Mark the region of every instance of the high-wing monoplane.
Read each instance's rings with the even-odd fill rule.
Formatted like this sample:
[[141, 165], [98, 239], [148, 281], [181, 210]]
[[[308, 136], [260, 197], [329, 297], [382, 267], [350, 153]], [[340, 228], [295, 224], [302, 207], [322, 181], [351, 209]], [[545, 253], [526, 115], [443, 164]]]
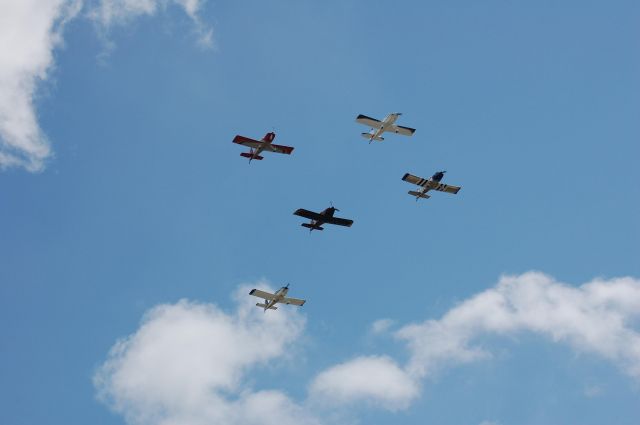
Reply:
[[427, 193], [430, 190], [434, 190], [453, 194], [457, 194], [461, 187], [444, 184], [440, 182], [444, 176], [445, 171], [437, 171], [431, 178], [427, 179], [412, 175], [408, 173], [403, 176], [402, 180], [422, 187], [417, 191], [408, 191], [409, 194], [416, 197], [416, 201], [420, 198], [431, 198]]
[[277, 310], [275, 304], [279, 303], [288, 304], [292, 304], [298, 306], [302, 306], [307, 301], [299, 299], [286, 297], [289, 289], [289, 284], [285, 285], [287, 286], [281, 287], [274, 294], [257, 289], [252, 289], [249, 294], [260, 298], [264, 299], [264, 303], [256, 303], [256, 306], [263, 308], [265, 312], [269, 309]]
[[275, 132], [268, 132], [260, 141], [248, 138], [237, 134], [233, 140], [234, 143], [249, 147], [250, 151], [239, 154], [244, 157], [249, 158], [249, 162], [254, 159], [262, 161], [263, 157], [259, 155], [264, 151], [285, 154], [291, 154], [294, 149], [293, 147], [278, 145], [272, 143], [275, 138]]
[[304, 209], [299, 209], [294, 212], [294, 214], [311, 220], [311, 223], [303, 223], [300, 225], [310, 229], [310, 233], [313, 230], [323, 230], [322, 224], [331, 224], [349, 227], [353, 224], [353, 220], [346, 219], [342, 218], [334, 217], [334, 213], [340, 210], [332, 206], [319, 213], [314, 212]]
[[362, 137], [369, 140], [369, 144], [373, 141], [383, 141], [382, 133], [391, 132], [407, 136], [412, 136], [416, 130], [411, 128], [395, 125], [395, 122], [402, 113], [390, 113], [385, 119], [381, 121], [361, 114], [356, 117], [356, 122], [371, 127], [371, 132], [362, 133]]

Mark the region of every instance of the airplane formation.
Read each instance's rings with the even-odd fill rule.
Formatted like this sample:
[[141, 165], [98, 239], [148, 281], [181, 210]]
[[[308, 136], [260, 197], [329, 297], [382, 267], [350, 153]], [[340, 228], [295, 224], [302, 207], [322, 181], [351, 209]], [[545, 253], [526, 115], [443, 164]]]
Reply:
[[[415, 133], [415, 129], [394, 124], [402, 114], [398, 113], [390, 113], [382, 121], [360, 114], [356, 118], [356, 122], [371, 128], [369, 132], [364, 132], [360, 135], [371, 143], [375, 141], [381, 142], [385, 140], [382, 136], [385, 132], [411, 136]], [[253, 160], [263, 160], [262, 152], [270, 152], [290, 155], [295, 148], [272, 143], [276, 136], [274, 132], [269, 132], [260, 140], [256, 140], [240, 135], [235, 136], [232, 142], [250, 148], [249, 152], [243, 152], [239, 155], [249, 159], [249, 164]], [[407, 173], [402, 177], [403, 181], [419, 186], [416, 190], [408, 191], [408, 194], [414, 196], [417, 200], [431, 198], [427, 193], [432, 190], [453, 194], [457, 194], [462, 187], [440, 183], [447, 171], [438, 171], [427, 179]], [[348, 227], [352, 226], [353, 220], [333, 216], [339, 209], [332, 205], [319, 213], [301, 208], [297, 209], [293, 214], [310, 220], [310, 223], [301, 223], [302, 227], [309, 228], [310, 233], [314, 230], [324, 231], [323, 225], [330, 224]], [[264, 303], [255, 303], [258, 307], [263, 308], [265, 313], [268, 310], [277, 310], [275, 304], [280, 303], [301, 306], [307, 301], [300, 299], [287, 297], [289, 289], [289, 283], [273, 293], [253, 288], [248, 294], [263, 299]]]

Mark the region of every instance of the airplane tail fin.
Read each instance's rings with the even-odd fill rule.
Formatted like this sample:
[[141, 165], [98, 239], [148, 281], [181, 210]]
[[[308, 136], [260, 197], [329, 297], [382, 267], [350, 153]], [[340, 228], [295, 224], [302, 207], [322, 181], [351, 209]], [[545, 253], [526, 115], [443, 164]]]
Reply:
[[240, 156], [251, 159], [260, 160], [264, 159], [263, 158], [262, 156], [255, 156], [255, 157], [250, 153], [242, 152], [244, 153], [240, 153]]
[[361, 136], [366, 139], [372, 141], [370, 140], [383, 141], [384, 139], [384, 138], [379, 136], [374, 138], [372, 133], [368, 133], [364, 132], [366, 133], [361, 133]]
[[426, 193], [415, 191], [410, 191], [407, 193], [418, 198], [422, 198], [426, 199], [430, 198], [430, 195], [427, 195]]
[[302, 223], [301, 226], [308, 228], [312, 230], [324, 230], [324, 228], [320, 226], [314, 226], [308, 223]]
[[[260, 303], [256, 303], [256, 306], [263, 308], [266, 308], [266, 304]], [[277, 307], [276, 306], [272, 306], [267, 309], [276, 310], [277, 310]]]

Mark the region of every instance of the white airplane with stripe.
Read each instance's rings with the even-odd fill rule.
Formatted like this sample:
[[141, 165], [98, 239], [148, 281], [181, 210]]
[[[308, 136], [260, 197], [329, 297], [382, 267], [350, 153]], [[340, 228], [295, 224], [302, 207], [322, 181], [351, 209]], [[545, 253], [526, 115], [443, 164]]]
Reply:
[[282, 287], [272, 294], [272, 293], [267, 292], [256, 289], [252, 289], [249, 294], [260, 298], [264, 299], [264, 303], [256, 303], [256, 306], [263, 308], [265, 313], [268, 309], [277, 310], [275, 304], [280, 303], [287, 304], [291, 304], [301, 306], [307, 301], [299, 299], [286, 297], [289, 289], [289, 284], [285, 285], [287, 286]]
[[416, 130], [412, 128], [395, 125], [395, 122], [402, 113], [391, 113], [385, 117], [385, 119], [381, 121], [361, 114], [356, 117], [356, 122], [371, 127], [371, 131], [366, 133], [362, 133], [362, 137], [369, 140], [369, 144], [373, 141], [382, 141], [385, 139], [381, 136], [386, 132], [391, 132], [407, 136], [412, 136]]
[[431, 197], [426, 193], [430, 190], [434, 190], [453, 194], [457, 194], [461, 187], [449, 185], [440, 182], [447, 171], [437, 171], [430, 179], [426, 179], [406, 173], [402, 178], [402, 180], [422, 187], [417, 191], [409, 191], [408, 194], [416, 197], [416, 201], [421, 198], [427, 199]]

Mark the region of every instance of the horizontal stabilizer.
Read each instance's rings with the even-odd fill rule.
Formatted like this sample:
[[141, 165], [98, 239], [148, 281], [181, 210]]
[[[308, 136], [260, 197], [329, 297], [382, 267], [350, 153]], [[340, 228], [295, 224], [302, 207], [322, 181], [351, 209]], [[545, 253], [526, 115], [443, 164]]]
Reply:
[[263, 158], [264, 157], [260, 156], [259, 155], [254, 157], [251, 153], [240, 153], [240, 156], [247, 158], [258, 160], [262, 160]]
[[427, 199], [430, 198], [430, 195], [428, 195], [422, 192], [413, 191], [409, 191], [408, 194], [421, 198]]
[[366, 139], [369, 140], [383, 141], [384, 139], [384, 138], [379, 136], [375, 137], [370, 133], [361, 133], [361, 136]]
[[[267, 307], [266, 306], [266, 304], [260, 303], [256, 303], [256, 306], [263, 308]], [[273, 306], [272, 306], [267, 309], [277, 310], [277, 307]]]
[[324, 228], [320, 226], [315, 226], [308, 223], [302, 223], [301, 226], [312, 229], [317, 230], [324, 230]]

